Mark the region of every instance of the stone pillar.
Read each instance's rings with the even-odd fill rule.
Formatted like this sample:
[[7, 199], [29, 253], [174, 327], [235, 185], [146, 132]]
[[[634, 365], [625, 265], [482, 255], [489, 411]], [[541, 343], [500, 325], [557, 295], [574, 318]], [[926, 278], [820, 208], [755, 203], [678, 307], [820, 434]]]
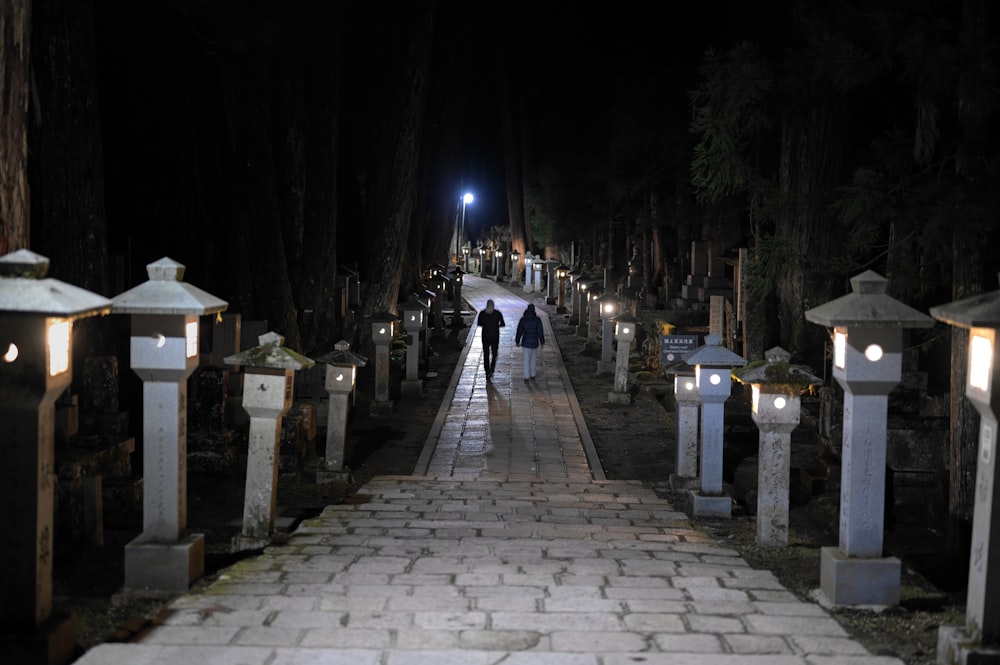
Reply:
[[676, 489], [691, 489], [699, 477], [699, 422], [701, 398], [698, 394], [695, 376], [690, 374], [676, 374], [675, 379], [675, 390], [676, 414], [675, 418], [676, 430], [676, 455], [675, 472], [670, 485]]
[[614, 380], [614, 390], [608, 393], [608, 403], [627, 405], [631, 403], [631, 395], [628, 388], [628, 375], [630, 351], [630, 346], [635, 337], [638, 322], [630, 315], [626, 314], [615, 319], [615, 336], [618, 343], [617, 359]]

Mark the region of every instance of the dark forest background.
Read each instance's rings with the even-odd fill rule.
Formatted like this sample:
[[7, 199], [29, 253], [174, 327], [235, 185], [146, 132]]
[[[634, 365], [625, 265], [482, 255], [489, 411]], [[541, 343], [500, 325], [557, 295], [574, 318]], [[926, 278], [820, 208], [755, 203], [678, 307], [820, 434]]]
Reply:
[[[750, 248], [747, 358], [779, 344], [816, 369], [824, 365], [825, 330], [805, 322], [803, 312], [847, 291], [849, 277], [870, 268], [888, 277], [892, 295], [919, 309], [997, 288], [998, 181], [997, 11], [988, 0], [862, 0], [671, 3], [661, 10], [646, 3], [566, 3], [354, 2], [227, 0], [6, 0], [0, 4], [0, 254], [25, 246], [52, 259], [50, 275], [111, 297], [145, 279], [145, 264], [167, 255], [187, 266], [186, 280], [224, 299], [247, 319], [266, 319], [291, 347], [311, 355], [344, 337], [364, 348], [364, 317], [406, 299], [428, 263], [448, 263], [460, 194], [471, 188], [478, 198], [468, 210], [467, 235], [474, 243], [503, 228], [514, 248], [568, 261], [570, 256], [620, 272], [631, 261], [648, 290], [684, 277], [691, 240], [709, 240], [719, 252]], [[963, 398], [965, 336], [940, 327], [913, 343], [952, 360], [942, 382], [952, 385], [952, 511], [961, 518], [971, 509], [969, 469], [974, 467], [976, 416]], [[364, 286], [360, 308], [342, 321], [334, 306], [337, 273], [346, 266], [358, 271]]]

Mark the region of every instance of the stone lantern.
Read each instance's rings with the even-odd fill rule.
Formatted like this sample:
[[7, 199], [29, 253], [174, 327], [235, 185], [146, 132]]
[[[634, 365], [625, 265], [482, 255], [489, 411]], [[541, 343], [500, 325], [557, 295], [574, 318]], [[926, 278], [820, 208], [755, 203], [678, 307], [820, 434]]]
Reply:
[[601, 320], [601, 357], [598, 362], [597, 375], [613, 373], [615, 364], [613, 357], [613, 341], [614, 319], [620, 314], [621, 307], [617, 297], [613, 292], [608, 291], [596, 299], [596, 308], [599, 312]]
[[375, 389], [374, 398], [371, 408], [374, 413], [390, 414], [394, 406], [389, 398], [389, 382], [390, 348], [395, 337], [398, 318], [393, 314], [386, 311], [380, 311], [369, 316], [368, 320], [372, 327], [371, 332], [376, 351], [375, 362]]
[[464, 276], [467, 272], [457, 267], [452, 272], [452, 282], [454, 286], [454, 295], [451, 327], [460, 329], [464, 327], [464, 321], [462, 317], [463, 306], [462, 291]]
[[[430, 306], [430, 316], [432, 328], [432, 334], [435, 338], [444, 337], [443, 316], [443, 303], [449, 290], [455, 295], [454, 283], [444, 273], [436, 272], [428, 277], [427, 281]], [[457, 265], [453, 270], [462, 270]]]
[[1000, 290], [930, 308], [931, 315], [938, 320], [969, 331], [965, 391], [966, 396], [980, 415], [980, 427], [972, 524], [971, 555], [966, 602], [966, 621], [963, 627], [945, 626], [939, 627], [937, 655], [939, 664], [990, 663], [1000, 662], [1000, 560], [1000, 545], [993, 540], [1000, 515], [1000, 494], [997, 490], [997, 431], [1000, 408], [1000, 374], [996, 353], [1000, 327]]
[[76, 616], [69, 611], [53, 611], [52, 582], [56, 475], [54, 457], [55, 401], [72, 382], [72, 321], [110, 312], [111, 300], [46, 276], [50, 260], [23, 248], [0, 258], [0, 420], [6, 458], [0, 472], [0, 498], [8, 513], [0, 555], [0, 637], [5, 660], [29, 663], [67, 663], [72, 660], [77, 628]]
[[484, 278], [485, 274], [486, 253], [488, 251], [482, 246], [478, 246], [479, 262], [479, 276]]
[[888, 394], [902, 379], [903, 328], [931, 328], [934, 320], [887, 295], [887, 280], [871, 270], [851, 278], [852, 293], [805, 312], [806, 320], [833, 329], [833, 376], [844, 390], [844, 410], [839, 538], [839, 548], [826, 547], [821, 550], [821, 589], [830, 601], [838, 605], [894, 605], [899, 602], [901, 566], [897, 557], [883, 557], [883, 535]]
[[470, 245], [467, 241], [462, 247], [463, 260], [463, 264], [462, 266], [463, 270], [468, 271], [468, 263], [470, 251]]
[[676, 414], [675, 418], [676, 432], [675, 470], [671, 480], [671, 486], [675, 489], [692, 489], [699, 475], [699, 421], [701, 400], [697, 387], [696, 378], [693, 372], [683, 370], [678, 367], [675, 371], [674, 395], [676, 404]]
[[589, 279], [582, 275], [575, 280], [575, 288], [576, 296], [574, 301], [572, 317], [576, 324], [575, 333], [579, 336], [586, 336], [586, 321], [588, 298]]
[[259, 336], [259, 346], [224, 358], [224, 363], [247, 368], [243, 375], [243, 407], [250, 417], [250, 425], [242, 532], [233, 538], [232, 548], [234, 552], [264, 547], [270, 542], [275, 520], [280, 439], [282, 418], [293, 403], [294, 371], [312, 367], [316, 362], [282, 346], [285, 338], [272, 331]]
[[502, 261], [504, 252], [499, 249], [494, 250], [495, 266], [495, 281], [499, 283], [502, 277]]
[[546, 305], [556, 305], [555, 289], [557, 268], [560, 264], [557, 260], [549, 258], [544, 261], [546, 273]]
[[187, 533], [187, 437], [186, 426], [187, 380], [199, 363], [199, 317], [219, 313], [227, 308], [227, 303], [183, 281], [185, 266], [165, 257], [146, 266], [149, 280], [113, 298], [112, 313], [131, 315], [131, 367], [143, 382], [143, 533], [125, 546], [125, 586], [129, 588], [147, 588], [163, 590], [185, 590], [204, 573], [204, 535]]
[[564, 313], [567, 311], [565, 305], [565, 293], [566, 291], [565, 282], [569, 275], [570, 270], [568, 266], [561, 264], [556, 269], [556, 276], [558, 280], [557, 313]]
[[530, 252], [526, 252], [525, 257], [525, 268], [523, 292], [530, 293], [534, 291], [534, 288], [532, 280], [533, 274], [532, 269], [534, 262], [536, 259]]
[[596, 349], [598, 342], [598, 335], [601, 330], [599, 322], [601, 316], [600, 307], [598, 302], [602, 294], [603, 289], [599, 282], [591, 282], [588, 298], [588, 319], [586, 333], [585, 351], [590, 352]]
[[324, 461], [321, 468], [317, 473], [317, 482], [322, 484], [340, 480], [346, 480], [347, 473], [344, 467], [345, 457], [346, 432], [350, 405], [349, 398], [355, 387], [356, 379], [356, 368], [367, 366], [367, 357], [351, 352], [349, 342], [340, 339], [335, 345], [334, 350], [317, 358], [318, 362], [326, 364], [325, 387], [329, 397], [328, 418]]
[[790, 354], [779, 346], [765, 352], [763, 363], [753, 363], [733, 373], [740, 383], [751, 385], [752, 391], [751, 415], [759, 430], [758, 480], [757, 485], [757, 545], [762, 546], [784, 546], [788, 543], [791, 454], [791, 432], [799, 426], [801, 405], [800, 393], [822, 383], [822, 379], [811, 374], [806, 368], [790, 364]]
[[615, 369], [614, 388], [608, 395], [608, 403], [627, 405], [631, 403], [631, 395], [628, 390], [628, 375], [630, 351], [630, 347], [636, 336], [636, 330], [639, 324], [634, 317], [627, 313], [614, 319], [615, 327], [615, 338], [618, 343], [617, 360]]
[[411, 295], [407, 301], [402, 305], [403, 326], [406, 333], [406, 370], [405, 377], [401, 385], [401, 391], [405, 394], [419, 394], [422, 390], [422, 382], [419, 377], [420, 343], [420, 335], [425, 330], [427, 315], [427, 308], [415, 295]]
[[[512, 249], [509, 255], [511, 266], [511, 277], [510, 282], [511, 286], [515, 286], [518, 284], [519, 270], [519, 261], [521, 256], [517, 249]], [[527, 263], [530, 253], [525, 253], [525, 262]]]
[[727, 518], [731, 516], [731, 498], [723, 494], [722, 480], [723, 474], [724, 405], [731, 393], [732, 382], [731, 375], [732, 368], [745, 365], [746, 359], [722, 346], [722, 338], [714, 334], [705, 336], [704, 345], [691, 352], [684, 360], [687, 364], [695, 367], [695, 382], [701, 402], [701, 448], [700, 491], [693, 492], [693, 515]]

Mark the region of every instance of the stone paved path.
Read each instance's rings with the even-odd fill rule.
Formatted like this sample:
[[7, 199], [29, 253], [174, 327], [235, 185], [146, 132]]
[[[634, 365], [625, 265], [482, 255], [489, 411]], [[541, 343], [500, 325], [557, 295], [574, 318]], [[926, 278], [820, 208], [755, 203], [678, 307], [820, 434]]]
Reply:
[[797, 599], [767, 571], [753, 570], [737, 555], [697, 529], [685, 516], [637, 482], [604, 480], [594, 464], [593, 450], [553, 338], [540, 355], [538, 380], [525, 385], [521, 379], [520, 352], [509, 343], [525, 303], [487, 281], [466, 277], [465, 298], [477, 308], [492, 296], [507, 320], [495, 384], [487, 387], [475, 330], [414, 476], [376, 477], [346, 504], [328, 507], [319, 517], [304, 522], [287, 541], [225, 570], [216, 582], [176, 599], [163, 623], [132, 644], [105, 644], [91, 650], [78, 662], [87, 665], [193, 664], [238, 665], [902, 665], [900, 659], [872, 656], [818, 605]]

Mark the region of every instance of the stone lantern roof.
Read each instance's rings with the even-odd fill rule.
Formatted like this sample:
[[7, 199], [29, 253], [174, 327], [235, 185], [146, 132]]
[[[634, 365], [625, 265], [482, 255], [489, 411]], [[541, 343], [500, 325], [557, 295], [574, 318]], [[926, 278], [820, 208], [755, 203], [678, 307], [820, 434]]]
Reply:
[[805, 312], [805, 316], [808, 321], [828, 327], [847, 326], [856, 326], [872, 328], [925, 328], [932, 327], [934, 323], [932, 318], [886, 294], [888, 282], [885, 278], [872, 271], [868, 270], [850, 279], [853, 292]]
[[26, 249], [21, 249], [0, 258], [0, 311], [79, 318], [110, 313], [112, 301], [86, 290], [46, 276], [49, 266], [48, 258]]
[[691, 366], [699, 365], [705, 367], [734, 367], [746, 365], [746, 361], [743, 357], [722, 346], [722, 338], [715, 333], [705, 336], [704, 345], [692, 351], [684, 358], [684, 362]]
[[813, 386], [822, 385], [823, 380], [810, 372], [808, 367], [790, 364], [791, 356], [789, 352], [780, 347], [775, 347], [765, 352], [763, 361], [756, 361], [748, 364], [742, 368], [733, 372], [734, 377], [740, 382], [747, 385], [766, 385], [785, 388], [789, 391], [795, 393], [803, 392]]
[[127, 314], [172, 314], [185, 315], [189, 314], [204, 315], [215, 314], [228, 308], [228, 303], [194, 286], [182, 281], [184, 274], [185, 266], [167, 257], [146, 265], [149, 280], [119, 295], [112, 299], [114, 313]]
[[326, 353], [316, 358], [317, 361], [325, 364], [348, 365], [363, 367], [367, 365], [367, 357], [353, 352], [349, 350], [350, 344], [345, 340], [340, 340], [334, 344], [334, 350]]
[[315, 366], [315, 361], [287, 348], [283, 347], [284, 337], [273, 331], [259, 336], [259, 346], [224, 358], [224, 364], [253, 367], [299, 370]]
[[1000, 328], [1000, 290], [987, 293], [979, 294], [968, 298], [930, 308], [930, 313], [934, 318], [951, 325], [966, 328], [977, 327]]

